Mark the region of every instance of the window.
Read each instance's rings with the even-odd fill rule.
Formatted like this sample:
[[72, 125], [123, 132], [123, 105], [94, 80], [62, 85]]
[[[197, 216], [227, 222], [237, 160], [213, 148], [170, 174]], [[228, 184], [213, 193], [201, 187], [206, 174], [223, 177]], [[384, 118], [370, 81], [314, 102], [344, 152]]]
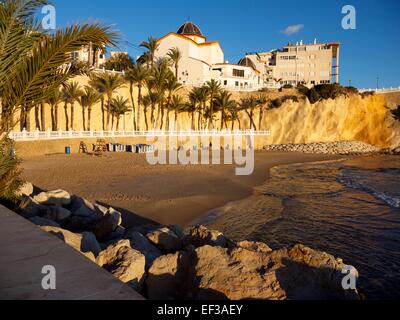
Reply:
[[243, 77], [245, 76], [244, 71], [244, 70], [233, 69], [233, 76], [236, 77]]
[[237, 80], [235, 83], [236, 88], [237, 87], [239, 86], [239, 82]]
[[224, 80], [224, 86], [227, 86], [227, 80]]

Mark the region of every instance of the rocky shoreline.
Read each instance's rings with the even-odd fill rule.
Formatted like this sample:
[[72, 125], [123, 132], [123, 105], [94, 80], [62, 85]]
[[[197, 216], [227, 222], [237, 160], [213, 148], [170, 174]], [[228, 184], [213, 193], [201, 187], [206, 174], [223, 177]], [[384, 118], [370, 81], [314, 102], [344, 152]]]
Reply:
[[91, 202], [62, 190], [57, 190], [35, 194], [33, 186], [27, 182], [22, 189], [18, 213], [47, 232], [57, 237], [134, 289], [148, 299], [197, 299], [201, 300], [216, 299], [240, 300], [245, 299], [269, 299], [274, 300], [295, 299], [361, 299], [357, 290], [343, 290], [342, 285], [344, 262], [326, 253], [317, 251], [302, 245], [272, 251], [267, 244], [247, 241], [239, 242], [232, 241], [219, 232], [202, 226], [196, 226], [186, 233], [179, 225], [165, 226], [152, 224], [140, 225], [125, 230], [120, 212]]
[[288, 144], [272, 145], [264, 146], [263, 150], [269, 151], [292, 152], [310, 153], [317, 154], [347, 155], [358, 155], [375, 154], [384, 152], [386, 151], [378, 147], [374, 146], [358, 141], [341, 141], [339, 142], [326, 142], [303, 144]]

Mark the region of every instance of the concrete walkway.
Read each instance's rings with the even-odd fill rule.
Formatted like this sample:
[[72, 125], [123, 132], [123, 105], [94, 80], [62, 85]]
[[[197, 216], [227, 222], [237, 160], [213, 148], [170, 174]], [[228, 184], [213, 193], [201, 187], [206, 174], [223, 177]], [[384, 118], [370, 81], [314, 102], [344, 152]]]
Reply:
[[[7, 300], [139, 300], [143, 299], [140, 295], [123, 283], [54, 236], [44, 232], [38, 227], [9, 210], [0, 205], [0, 299]], [[47, 265], [55, 266], [56, 272], [56, 290], [43, 290], [42, 285], [42, 279], [46, 276], [42, 274], [42, 268]]]

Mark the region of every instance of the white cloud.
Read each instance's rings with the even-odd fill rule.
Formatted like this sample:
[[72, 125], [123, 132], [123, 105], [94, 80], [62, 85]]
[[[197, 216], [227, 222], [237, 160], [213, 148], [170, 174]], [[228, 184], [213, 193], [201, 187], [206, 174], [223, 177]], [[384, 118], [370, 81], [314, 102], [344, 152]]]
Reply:
[[289, 36], [297, 33], [303, 29], [304, 27], [304, 25], [302, 24], [296, 24], [298, 25], [293, 25], [289, 26], [285, 29], [282, 31], [285, 35]]

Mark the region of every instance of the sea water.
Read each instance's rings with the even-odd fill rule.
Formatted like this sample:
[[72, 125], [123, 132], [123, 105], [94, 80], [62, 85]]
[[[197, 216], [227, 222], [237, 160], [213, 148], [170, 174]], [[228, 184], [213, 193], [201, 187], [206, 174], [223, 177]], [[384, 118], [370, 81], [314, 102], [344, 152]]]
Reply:
[[265, 242], [274, 249], [301, 243], [316, 249], [327, 252], [343, 259], [345, 263], [355, 266], [360, 274], [358, 288], [369, 299], [388, 299], [400, 297], [400, 157], [392, 156], [374, 156], [347, 160], [290, 165], [272, 168], [270, 180], [255, 189], [253, 196], [212, 211], [195, 223], [202, 223], [221, 231], [234, 240], [249, 240]]

